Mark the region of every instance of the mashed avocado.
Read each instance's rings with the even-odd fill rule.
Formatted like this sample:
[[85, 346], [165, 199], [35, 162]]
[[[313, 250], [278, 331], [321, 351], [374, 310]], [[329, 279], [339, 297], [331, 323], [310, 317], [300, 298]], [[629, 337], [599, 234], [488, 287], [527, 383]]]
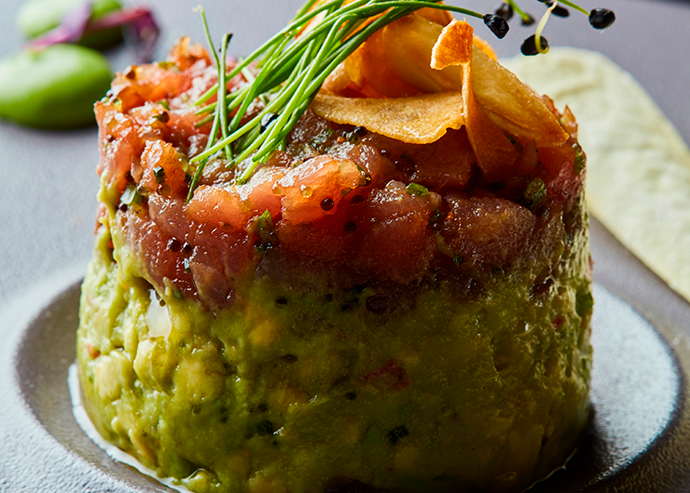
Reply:
[[[574, 210], [585, 226], [567, 236], [559, 219], [563, 244], [521, 269], [498, 271], [480, 287], [450, 278], [422, 284], [395, 306], [382, 306], [376, 284], [337, 291], [316, 275], [307, 284], [264, 274], [238, 284], [234, 305], [214, 312], [183, 296], [171, 285], [161, 293], [140, 276], [109, 216], [98, 234], [95, 252], [83, 285], [77, 355], [86, 411], [102, 435], [163, 476], [173, 476], [189, 489], [200, 492], [281, 492], [362, 491], [363, 485], [405, 491], [505, 491], [523, 488], [561, 465], [572, 450], [587, 419], [591, 355], [589, 319], [592, 309], [586, 217], [581, 198]], [[555, 266], [547, 282], [534, 282], [548, 264]]]

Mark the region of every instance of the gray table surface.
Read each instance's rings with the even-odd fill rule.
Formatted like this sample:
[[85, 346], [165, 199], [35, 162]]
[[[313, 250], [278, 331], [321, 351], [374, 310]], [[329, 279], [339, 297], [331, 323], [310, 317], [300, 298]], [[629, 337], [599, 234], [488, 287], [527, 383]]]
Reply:
[[[0, 121], [0, 174], [2, 181], [0, 206], [0, 306], [44, 280], [67, 271], [83, 271], [90, 256], [94, 226], [98, 180], [95, 169], [98, 158], [95, 128], [72, 131], [38, 131]], [[690, 142], [690, 108], [686, 88], [690, 80], [690, 51], [687, 36], [690, 31], [690, 4], [647, 0], [585, 0], [584, 8], [604, 6], [616, 9], [617, 21], [611, 29], [601, 32], [590, 28], [584, 15], [572, 13], [570, 19], [552, 18], [545, 33], [552, 45], [568, 45], [600, 50], [633, 74], [652, 95], [686, 140]], [[247, 54], [270, 34], [282, 27], [303, 1], [299, 0], [206, 0], [204, 4], [209, 16], [211, 29], [217, 39], [227, 30], [235, 33], [230, 51], [238, 55]], [[156, 54], [161, 59], [177, 37], [188, 34], [195, 40], [204, 40], [199, 17], [192, 10], [200, 0], [148, 0], [164, 30]], [[14, 0], [0, 0], [0, 58], [21, 48], [22, 39], [14, 24], [14, 18], [21, 2]], [[474, 28], [492, 42], [500, 56], [518, 55], [520, 43], [534, 28], [521, 28], [516, 21], [511, 31], [503, 41], [496, 40], [479, 21]], [[121, 70], [134, 60], [130, 51], [120, 49], [109, 53], [114, 70]], [[491, 11], [498, 0], [471, 0], [462, 4], [481, 11]], [[539, 16], [545, 7], [534, 0], [528, 0], [522, 6]], [[0, 335], [4, 327], [0, 319]], [[449, 2], [460, 5], [459, 0]]]

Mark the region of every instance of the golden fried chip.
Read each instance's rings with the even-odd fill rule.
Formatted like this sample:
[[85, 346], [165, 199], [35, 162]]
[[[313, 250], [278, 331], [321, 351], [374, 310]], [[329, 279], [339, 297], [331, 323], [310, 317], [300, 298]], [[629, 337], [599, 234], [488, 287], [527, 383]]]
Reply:
[[498, 61], [497, 56], [493, 49], [488, 42], [474, 34], [473, 38], [473, 42], [474, 46], [485, 54], [494, 61]]
[[[445, 66], [444, 70], [435, 70], [431, 67], [432, 52], [443, 30], [441, 25], [415, 13], [392, 23], [376, 33], [357, 50], [328, 78], [323, 87], [323, 92], [338, 95], [346, 94], [346, 88], [367, 97], [406, 97], [420, 94], [462, 90], [462, 75], [457, 63], [459, 54], [451, 52], [458, 43], [466, 46], [465, 42], [453, 37], [469, 35], [454, 28], [453, 35], [445, 35], [438, 56], [447, 56], [446, 64], [441, 58], [436, 60], [437, 66]], [[495, 61], [495, 54], [485, 41], [473, 35], [472, 58], [472, 79], [474, 96], [489, 118], [503, 130], [516, 136], [534, 140], [541, 147], [553, 147], [561, 145], [567, 138], [567, 134], [539, 96], [507, 70]]]
[[365, 98], [349, 98], [324, 94], [317, 95], [310, 108], [318, 115], [336, 123], [362, 126], [373, 132], [404, 142], [416, 144], [425, 144], [435, 142], [443, 136], [449, 128], [460, 129], [465, 123], [463, 108], [463, 96], [461, 92], [449, 91], [446, 92], [422, 95], [405, 98], [387, 98], [383, 99]]
[[441, 70], [450, 66], [462, 66], [462, 89], [465, 124], [470, 142], [477, 157], [478, 165], [486, 177], [490, 180], [500, 180], [518, 157], [514, 147], [501, 130], [485, 113], [474, 96], [472, 80], [473, 44], [473, 28], [466, 22], [455, 21], [444, 28], [432, 50], [431, 65], [432, 69]]
[[567, 140], [568, 136], [542, 99], [530, 88], [522, 82], [511, 72], [478, 49], [474, 49], [472, 63], [474, 92], [478, 102], [484, 109], [492, 120], [498, 124], [500, 128], [514, 135], [534, 140], [539, 147], [555, 147], [561, 145]]

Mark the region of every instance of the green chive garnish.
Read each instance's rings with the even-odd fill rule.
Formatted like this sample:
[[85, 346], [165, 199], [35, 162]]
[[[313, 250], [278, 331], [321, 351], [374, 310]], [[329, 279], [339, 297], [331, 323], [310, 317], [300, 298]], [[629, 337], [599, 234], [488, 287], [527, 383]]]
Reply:
[[411, 195], [416, 196], [426, 196], [430, 193], [427, 188], [419, 184], [415, 183], [410, 183], [406, 188], [406, 192]]

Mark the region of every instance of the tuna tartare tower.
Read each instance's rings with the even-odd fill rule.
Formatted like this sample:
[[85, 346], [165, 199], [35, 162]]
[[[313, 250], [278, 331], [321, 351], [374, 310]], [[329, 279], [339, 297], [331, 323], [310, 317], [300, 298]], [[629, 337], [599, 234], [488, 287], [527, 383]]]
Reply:
[[[231, 156], [219, 151], [200, 164], [213, 124], [193, 105], [219, 78], [207, 51], [183, 38], [163, 63], [133, 67], [116, 77], [109, 95], [95, 106], [100, 130], [100, 210], [95, 252], [83, 285], [77, 355], [86, 411], [101, 434], [147, 466], [196, 492], [447, 491], [520, 491], [561, 465], [573, 451], [589, 413], [591, 277], [587, 216], [583, 200], [584, 158], [571, 112], [559, 113], [548, 99], [536, 95], [496, 62], [494, 53], [463, 23], [424, 9], [384, 27], [338, 66], [280, 145], [261, 163], [248, 158], [231, 166]], [[427, 63], [394, 64], [388, 39], [405, 39], [419, 47]], [[226, 95], [247, 88], [261, 68], [251, 66], [226, 82]], [[243, 122], [258, 114], [272, 101], [271, 94], [248, 105]], [[260, 132], [269, 132], [276, 115], [263, 116]], [[395, 56], [417, 57], [407, 47]]]

